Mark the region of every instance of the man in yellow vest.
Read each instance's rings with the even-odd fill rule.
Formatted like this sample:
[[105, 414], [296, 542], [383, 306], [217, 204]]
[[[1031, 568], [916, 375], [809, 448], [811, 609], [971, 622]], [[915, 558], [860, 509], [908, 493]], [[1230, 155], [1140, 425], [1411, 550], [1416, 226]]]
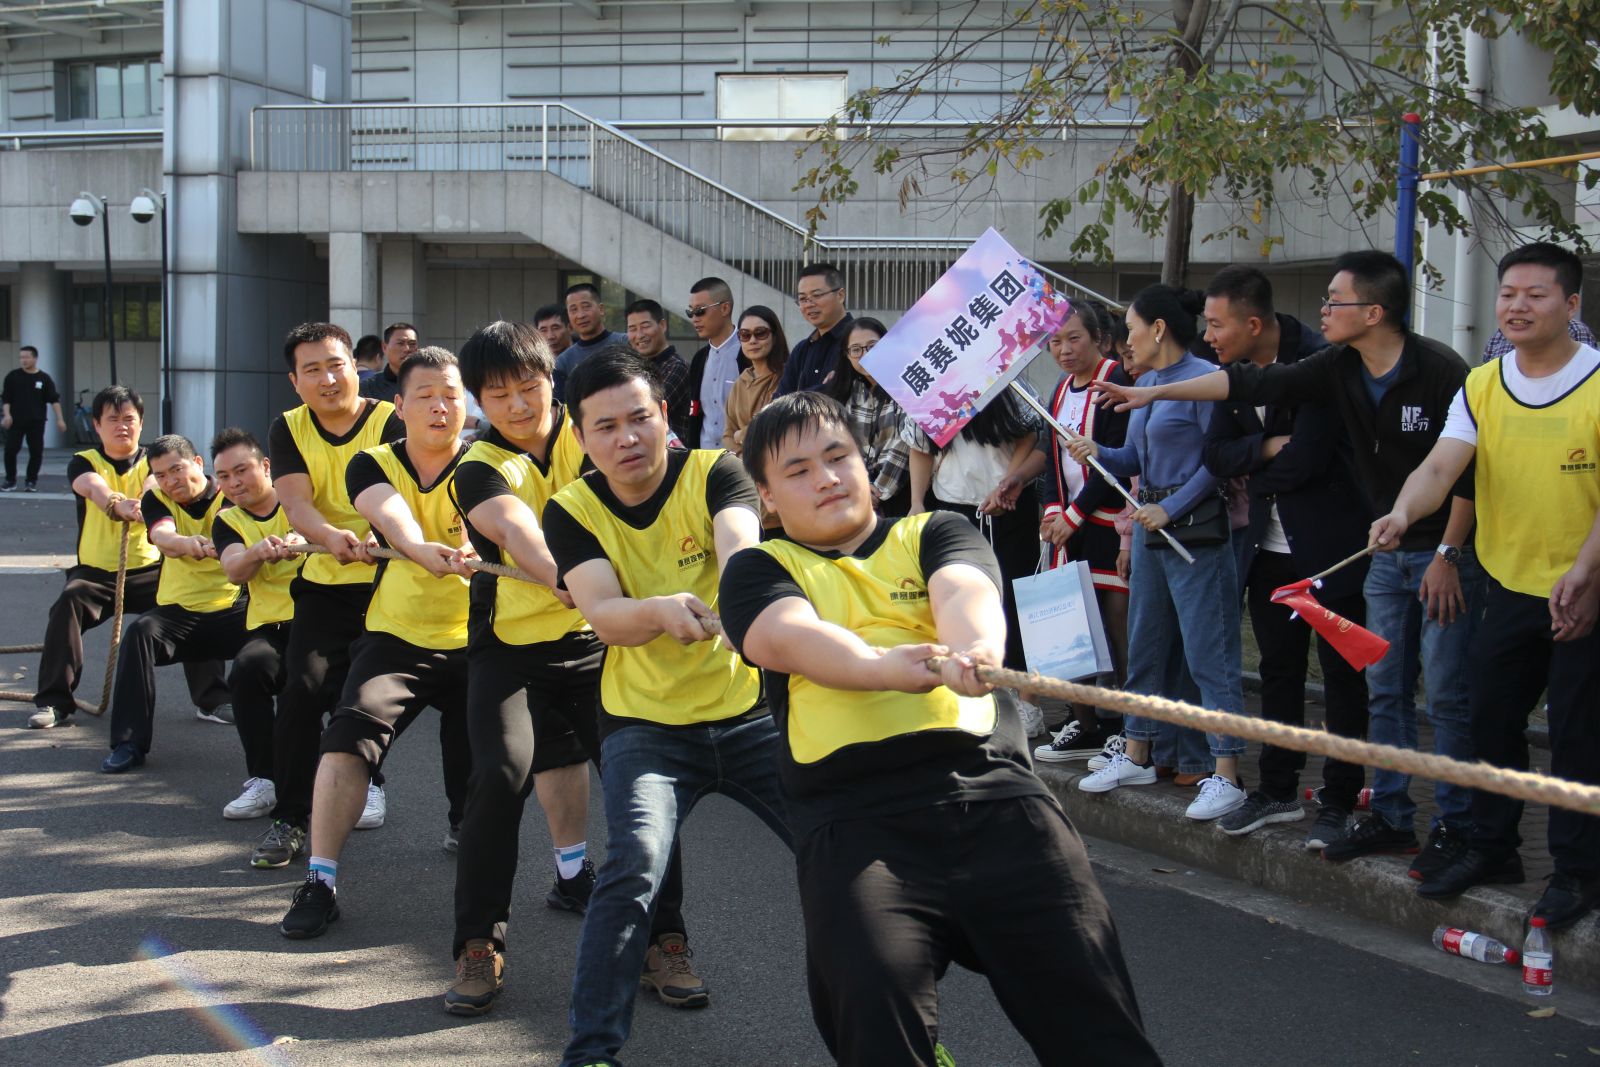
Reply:
[[[380, 545], [403, 553], [404, 559], [382, 561], [365, 620], [366, 631], [354, 645], [344, 689], [321, 741], [312, 812], [308, 874], [281, 923], [280, 932], [291, 940], [320, 936], [339, 915], [336, 882], [342, 848], [362, 812], [368, 787], [391, 744], [426, 707], [436, 708], [465, 741], [469, 593], [467, 581], [453, 570], [453, 560], [465, 542], [462, 520], [451, 497], [450, 482], [466, 446], [458, 440], [465, 414], [465, 393], [454, 356], [441, 348], [424, 348], [401, 364], [396, 408], [405, 428], [404, 439], [364, 450], [352, 459], [345, 477], [350, 501], [376, 534]], [[457, 781], [446, 775], [453, 834], [465, 799], [466, 776]]]
[[164, 556], [154, 606], [129, 627], [121, 643], [113, 693], [110, 738], [111, 752], [100, 768], [107, 773], [122, 773], [144, 763], [152, 744], [156, 694], [155, 667], [175, 663], [207, 663], [232, 659], [244, 642], [245, 606], [239, 599], [239, 589], [224, 574], [211, 539], [213, 520], [226, 503], [190, 440], [175, 433], [156, 438], [145, 453], [156, 484], [140, 501], [150, 541]]
[[[1541, 694], [1547, 694], [1553, 774], [1580, 782], [1600, 784], [1600, 637], [1594, 626], [1600, 596], [1600, 351], [1572, 340], [1566, 326], [1579, 307], [1583, 268], [1577, 255], [1559, 246], [1541, 242], [1522, 246], [1501, 258], [1496, 309], [1499, 328], [1515, 348], [1511, 354], [1471, 371], [1450, 412], [1440, 440], [1404, 485], [1392, 512], [1372, 525], [1371, 542], [1386, 552], [1402, 541], [1410, 524], [1437, 506], [1474, 459], [1480, 558], [1490, 577], [1485, 613], [1468, 660], [1473, 756], [1493, 765], [1527, 769], [1528, 751], [1524, 731]], [[1492, 792], [1473, 792], [1473, 830], [1465, 853], [1418, 887], [1424, 898], [1449, 898], [1474, 885], [1524, 882], [1518, 827], [1523, 804]], [[1531, 913], [1555, 929], [1582, 918], [1600, 898], [1600, 818], [1553, 807], [1548, 818], [1548, 843], [1556, 871]]]
[[284, 657], [294, 609], [290, 588], [303, 558], [287, 550], [290, 545], [304, 542], [291, 528], [272, 483], [270, 462], [258, 440], [246, 430], [226, 427], [211, 442], [213, 469], [220, 490], [233, 506], [220, 511], [213, 523], [212, 540], [228, 580], [248, 590], [245, 643], [235, 656], [228, 682], [248, 774], [241, 795], [222, 810], [227, 819], [252, 819], [269, 814], [277, 800], [272, 778], [274, 702], [284, 683]]
[[[151, 484], [148, 461], [139, 443], [144, 402], [137, 392], [116, 384], [100, 391], [91, 402], [93, 424], [101, 444], [73, 455], [67, 466], [68, 481], [77, 497], [77, 564], [66, 572], [66, 585], [49, 612], [34, 704], [40, 709], [29, 718], [29, 727], [44, 729], [68, 724], [76, 705], [73, 695], [84, 671], [82, 634], [112, 617], [123, 520], [130, 523], [123, 611], [131, 616], [154, 607], [162, 557], [147, 538], [139, 502]], [[199, 706], [204, 699], [213, 707], [221, 679], [215, 664], [185, 664], [191, 694]]]
[[630, 1028], [634, 998], [644, 966], [667, 972], [663, 980], [687, 1007], [708, 1004], [709, 994], [689, 970], [683, 938], [674, 934], [649, 943], [650, 914], [667, 872], [680, 827], [702, 795], [719, 791], [749, 808], [787, 844], [790, 840], [774, 763], [777, 736], [762, 698], [759, 677], [721, 637], [714, 616], [720, 567], [736, 552], [759, 542], [760, 529], [755, 491], [737, 460], [726, 452], [669, 450], [663, 386], [643, 358], [620, 346], [590, 355], [567, 379], [565, 394], [580, 440], [596, 469], [562, 489], [544, 508], [543, 529], [561, 579], [606, 650], [601, 680], [602, 781], [608, 830], [607, 855], [599, 871], [580, 940], [570, 1013], [572, 1033], [562, 1064], [614, 1064]]
[[[778, 763], [794, 828], [813, 1017], [831, 1054], [843, 1064], [934, 1064], [937, 1056], [937, 982], [953, 960], [986, 975], [1002, 1006], [1042, 1063], [1159, 1064], [1146, 1037], [1112, 920], [1080, 839], [1030, 764], [1027, 739], [1016, 711], [996, 701], [975, 668], [1002, 664], [1006, 628], [995, 555], [970, 522], [949, 512], [885, 520], [875, 515], [870, 480], [844, 406], [817, 392], [799, 392], [774, 401], [749, 426], [743, 456], [767, 510], [782, 518], [784, 533], [732, 558], [722, 576], [720, 606], [725, 632], [747, 659], [767, 670], [767, 693], [781, 734]], [[948, 657], [937, 673], [927, 663], [932, 656]]]

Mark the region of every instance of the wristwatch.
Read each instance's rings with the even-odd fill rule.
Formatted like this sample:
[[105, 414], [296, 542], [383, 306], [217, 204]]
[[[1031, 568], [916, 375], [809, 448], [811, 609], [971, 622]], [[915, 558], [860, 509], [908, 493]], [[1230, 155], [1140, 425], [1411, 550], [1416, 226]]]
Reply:
[[1459, 548], [1441, 543], [1436, 550], [1438, 556], [1445, 562], [1453, 566], [1458, 565], [1461, 557], [1461, 552]]

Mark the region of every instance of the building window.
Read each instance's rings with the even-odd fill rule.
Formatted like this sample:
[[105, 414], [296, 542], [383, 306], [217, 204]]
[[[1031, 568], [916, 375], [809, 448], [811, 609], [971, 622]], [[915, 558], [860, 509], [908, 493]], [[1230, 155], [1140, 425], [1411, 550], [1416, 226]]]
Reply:
[[[161, 325], [161, 286], [157, 283], [124, 283], [112, 285], [112, 329], [117, 340], [134, 341], [159, 341]], [[73, 341], [100, 341], [106, 339], [101, 307], [104, 296], [104, 285], [76, 285], [73, 289], [71, 324]]]
[[160, 115], [163, 109], [162, 93], [163, 69], [159, 59], [105, 60], [67, 64], [66, 71], [67, 93], [67, 119], [103, 119], [136, 118]]
[[0, 287], [0, 340], [10, 341], [14, 339], [12, 317], [11, 290], [9, 286]]
[[805, 140], [810, 129], [839, 112], [847, 101], [847, 76], [843, 73], [830, 74], [718, 74], [717, 79], [717, 114], [719, 119], [793, 119], [806, 124], [802, 126], [777, 128], [735, 127], [722, 129], [722, 138], [732, 140]]

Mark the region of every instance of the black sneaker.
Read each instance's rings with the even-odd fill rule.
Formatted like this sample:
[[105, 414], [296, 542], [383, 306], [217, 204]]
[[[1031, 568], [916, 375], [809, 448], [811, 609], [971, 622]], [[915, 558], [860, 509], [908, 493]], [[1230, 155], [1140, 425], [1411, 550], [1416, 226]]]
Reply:
[[280, 932], [288, 939], [308, 939], [322, 935], [330, 924], [340, 918], [335, 889], [311, 873], [296, 891], [289, 909], [280, 924]]
[[1558, 871], [1550, 876], [1547, 888], [1530, 914], [1530, 918], [1541, 917], [1545, 919], [1547, 928], [1554, 929], [1569, 925], [1584, 916], [1600, 902], [1600, 878], [1583, 879], [1575, 875]]
[[14, 481], [0, 485], [0, 492], [14, 492], [18, 489], [17, 485]]
[[1034, 748], [1035, 760], [1046, 762], [1063, 762], [1089, 759], [1099, 753], [1110, 734], [1100, 729], [1085, 730], [1079, 721], [1071, 720], [1064, 724], [1049, 743]]
[[1276, 801], [1261, 791], [1254, 791], [1249, 794], [1242, 805], [1222, 817], [1217, 824], [1223, 833], [1233, 836], [1243, 836], [1269, 824], [1302, 820], [1304, 813], [1299, 801]]
[[1442, 899], [1456, 896], [1475, 885], [1496, 884], [1520, 884], [1526, 880], [1521, 857], [1513, 853], [1508, 859], [1496, 860], [1482, 852], [1469, 848], [1452, 864], [1437, 873], [1418, 887], [1419, 896], [1429, 899]]
[[1396, 830], [1380, 815], [1372, 813], [1356, 821], [1341, 838], [1326, 845], [1322, 850], [1323, 859], [1335, 862], [1343, 862], [1361, 856], [1380, 853], [1413, 854], [1419, 852], [1415, 832]]
[[281, 820], [274, 820], [253, 849], [250, 860], [251, 866], [261, 869], [274, 869], [286, 866], [303, 853], [306, 846], [306, 830]]
[[1430, 880], [1461, 857], [1470, 846], [1460, 832], [1441, 823], [1431, 831], [1427, 842], [1411, 865], [1408, 876], [1423, 883]]
[[595, 869], [591, 861], [585, 859], [579, 874], [569, 879], [564, 879], [558, 876], [547, 896], [547, 904], [550, 908], [584, 914], [591, 898], [596, 879]]
[[27, 482], [23, 490], [27, 493], [37, 493], [37, 488], [35, 483], [31, 482]]
[[1350, 813], [1342, 808], [1331, 804], [1320, 804], [1313, 825], [1305, 840], [1305, 847], [1309, 850], [1319, 852], [1344, 836], [1347, 831]]

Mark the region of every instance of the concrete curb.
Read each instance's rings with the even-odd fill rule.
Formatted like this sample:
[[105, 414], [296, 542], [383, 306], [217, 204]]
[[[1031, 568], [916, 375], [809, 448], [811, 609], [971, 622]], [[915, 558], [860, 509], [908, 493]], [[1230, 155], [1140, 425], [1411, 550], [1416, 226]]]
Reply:
[[[1086, 794], [1075, 787], [1086, 772], [1080, 763], [1067, 768], [1043, 764], [1036, 768], [1081, 833], [1139, 848], [1305, 902], [1386, 925], [1424, 945], [1437, 925], [1457, 926], [1486, 933], [1519, 950], [1525, 935], [1525, 916], [1531, 905], [1529, 898], [1492, 887], [1476, 887], [1454, 900], [1441, 903], [1419, 898], [1405, 858], [1388, 856], [1366, 857], [1342, 864], [1331, 864], [1303, 848], [1310, 821], [1270, 826], [1243, 837], [1231, 837], [1210, 826], [1192, 822], [1183, 816], [1191, 793], [1163, 783], [1153, 787], [1127, 787], [1103, 794]], [[1557, 981], [1600, 992], [1600, 917], [1591, 915], [1552, 935], [1556, 957]]]

